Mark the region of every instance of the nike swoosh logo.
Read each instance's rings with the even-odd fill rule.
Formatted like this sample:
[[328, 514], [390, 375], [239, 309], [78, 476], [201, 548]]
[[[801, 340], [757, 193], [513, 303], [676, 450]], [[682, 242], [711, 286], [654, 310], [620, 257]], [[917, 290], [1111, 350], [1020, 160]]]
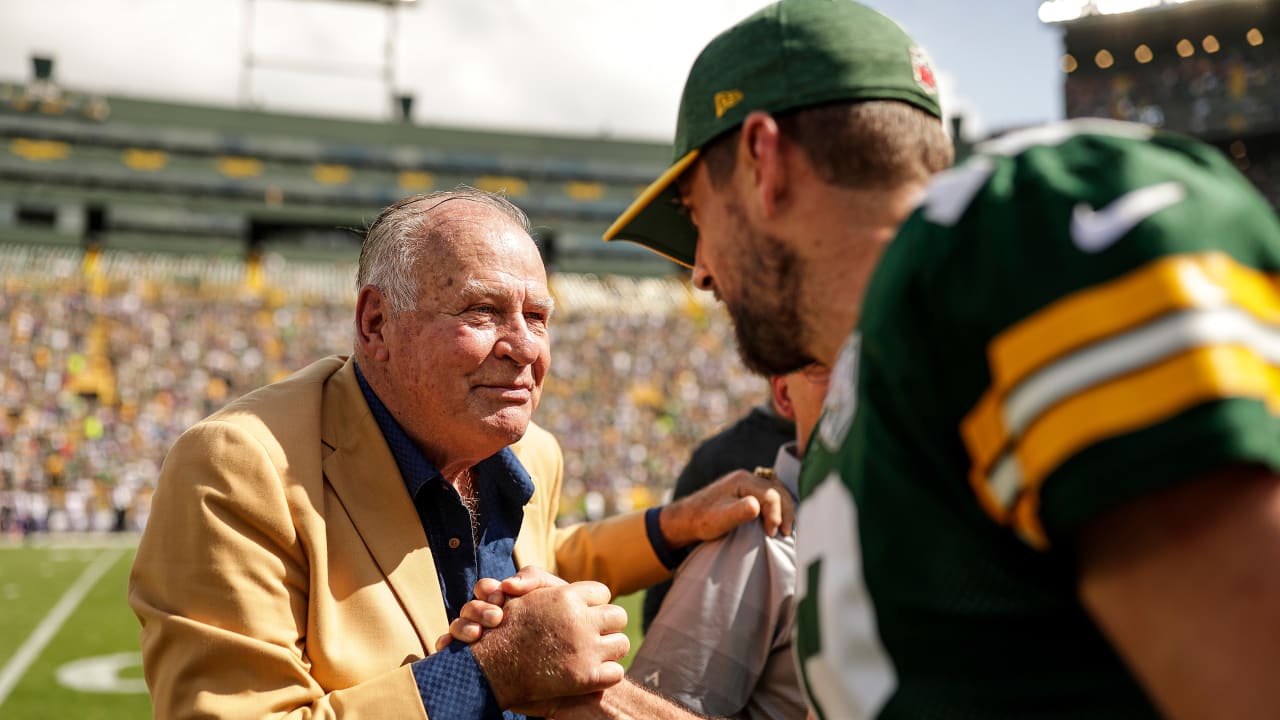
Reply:
[[1097, 253], [1107, 249], [1145, 219], [1184, 200], [1186, 196], [1186, 190], [1180, 182], [1169, 181], [1131, 191], [1119, 197], [1103, 208], [1096, 210], [1086, 203], [1079, 203], [1074, 207], [1070, 229], [1073, 242], [1082, 252]]

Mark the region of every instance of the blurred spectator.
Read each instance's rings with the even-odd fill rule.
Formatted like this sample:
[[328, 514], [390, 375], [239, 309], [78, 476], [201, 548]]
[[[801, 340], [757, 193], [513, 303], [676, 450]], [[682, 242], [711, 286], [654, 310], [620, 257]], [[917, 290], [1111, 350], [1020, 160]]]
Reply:
[[[677, 478], [672, 498], [684, 497], [704, 487], [725, 474], [737, 469], [752, 470], [758, 467], [772, 467], [779, 448], [789, 442], [794, 442], [796, 435], [794, 413], [784, 404], [786, 395], [779, 390], [787, 381], [784, 376], [777, 376], [769, 379], [773, 391], [768, 399], [752, 408], [747, 414], [724, 430], [702, 442], [694, 451], [688, 463]], [[642, 628], [647, 631], [658, 612], [671, 585], [671, 580], [650, 587], [646, 592], [642, 608]]]
[[1280, 53], [1273, 42], [1256, 47], [1227, 47], [1214, 54], [1197, 54], [1184, 59], [1169, 50], [1143, 65], [1131, 61], [1106, 69], [1087, 67], [1088, 59], [1082, 59], [1082, 67], [1066, 77], [1066, 118], [1089, 117], [1133, 120], [1199, 136], [1275, 129], [1280, 120]]
[[1142, 122], [1196, 135], [1232, 133], [1275, 129], [1280, 122], [1280, 49], [1274, 41], [1250, 47], [1241, 35], [1235, 42], [1212, 54], [1192, 48], [1194, 54], [1184, 58], [1171, 50], [1153, 53], [1149, 62], [1140, 64], [1127, 60], [1107, 69], [1090, 68], [1088, 58], [1079, 58], [1080, 68], [1066, 77], [1066, 117], [1099, 117]]
[[1257, 137], [1228, 144], [1224, 149], [1235, 161], [1237, 166], [1276, 208], [1280, 208], [1280, 135], [1273, 135], [1269, 137]]
[[[1211, 54], [1194, 47], [1194, 55], [1184, 58], [1169, 50], [1152, 54], [1152, 60], [1144, 65], [1127, 60], [1105, 70], [1089, 66], [1087, 57], [1079, 59], [1080, 68], [1068, 75], [1065, 83], [1066, 117], [1099, 117], [1139, 122], [1221, 141], [1222, 149], [1230, 153], [1240, 168], [1276, 208], [1280, 208], [1280, 96], [1280, 43], [1266, 42], [1254, 47], [1238, 36], [1232, 45], [1224, 41], [1220, 51]], [[1242, 144], [1240, 150], [1228, 146], [1236, 141]]]
[[[758, 525], [748, 524], [715, 541], [698, 545], [676, 572], [670, 590], [628, 672], [632, 678], [704, 715], [749, 720], [800, 720], [808, 714], [791, 647], [796, 609], [796, 537], [766, 537]], [[771, 406], [792, 420], [787, 440], [755, 472], [770, 472], [795, 497], [803, 451], [821, 413], [830, 380], [830, 370], [818, 363], [790, 374], [771, 378]]]

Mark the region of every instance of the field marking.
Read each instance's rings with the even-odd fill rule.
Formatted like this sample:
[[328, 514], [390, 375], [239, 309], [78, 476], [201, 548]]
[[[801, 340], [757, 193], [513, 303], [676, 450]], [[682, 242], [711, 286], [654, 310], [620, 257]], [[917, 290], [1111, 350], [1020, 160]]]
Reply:
[[125, 547], [104, 551], [78, 578], [36, 628], [0, 672], [0, 705], [2, 705], [18, 681], [98, 581], [125, 554]]
[[121, 547], [133, 548], [138, 545], [141, 533], [135, 532], [112, 533], [98, 532], [69, 533], [52, 533], [46, 532], [33, 534], [24, 538], [17, 538], [0, 536], [0, 551], [11, 550], [52, 549], [90, 549], [94, 550]]
[[125, 678], [120, 676], [123, 670], [142, 666], [142, 653], [132, 651], [126, 652], [83, 658], [65, 664], [56, 669], [56, 677], [59, 683], [65, 687], [87, 693], [142, 694], [148, 693], [144, 678]]

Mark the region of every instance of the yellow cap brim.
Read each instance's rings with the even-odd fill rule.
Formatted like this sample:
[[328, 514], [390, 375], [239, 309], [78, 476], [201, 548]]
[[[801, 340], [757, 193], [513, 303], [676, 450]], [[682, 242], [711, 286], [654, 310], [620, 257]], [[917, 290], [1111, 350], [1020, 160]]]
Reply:
[[679, 209], [675, 182], [699, 156], [699, 149], [693, 149], [682, 157], [646, 188], [603, 234], [604, 241], [625, 240], [639, 244], [686, 267], [693, 268], [696, 250], [697, 230], [685, 213]]

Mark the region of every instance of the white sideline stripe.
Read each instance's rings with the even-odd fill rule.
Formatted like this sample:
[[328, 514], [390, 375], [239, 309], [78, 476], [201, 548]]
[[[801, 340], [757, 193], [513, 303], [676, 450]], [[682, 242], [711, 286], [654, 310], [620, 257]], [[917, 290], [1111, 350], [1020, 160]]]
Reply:
[[125, 552], [124, 547], [105, 551], [89, 566], [82, 573], [26, 640], [0, 672], [0, 705], [2, 705], [18, 681], [94, 586]]

